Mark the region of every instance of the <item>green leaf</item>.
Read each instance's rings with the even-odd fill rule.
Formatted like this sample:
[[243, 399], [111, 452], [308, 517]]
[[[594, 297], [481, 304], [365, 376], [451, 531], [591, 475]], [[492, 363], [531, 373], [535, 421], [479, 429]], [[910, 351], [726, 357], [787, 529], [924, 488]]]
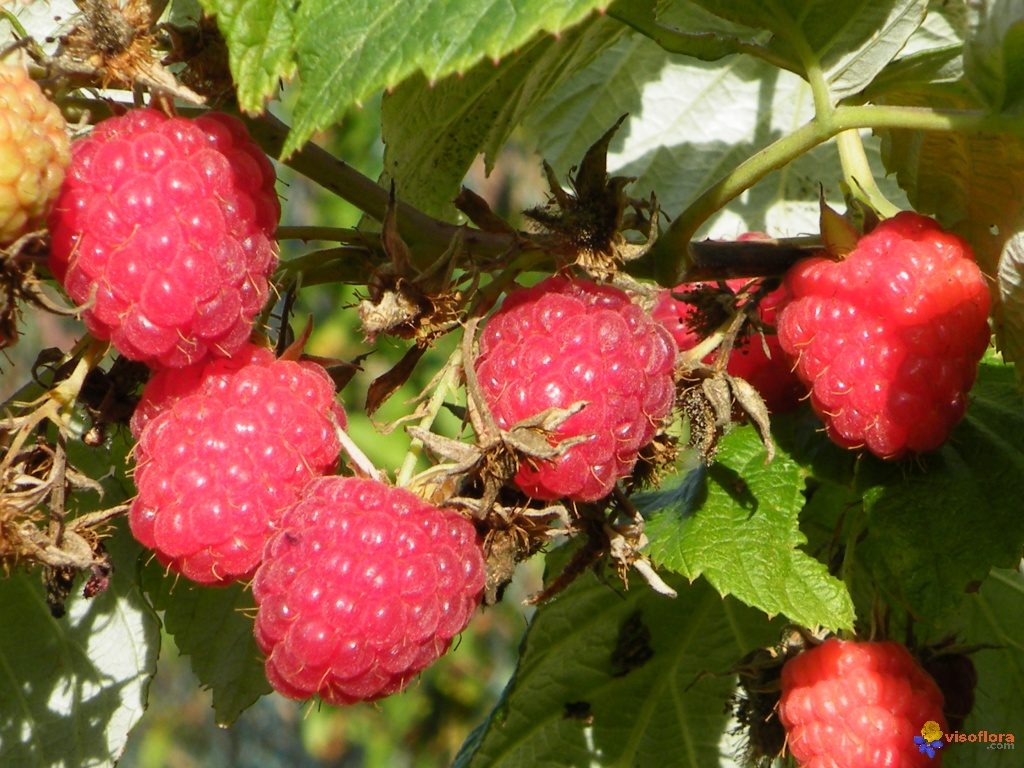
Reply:
[[[1015, 232], [1006, 242], [999, 259], [996, 277], [1000, 302], [996, 319], [997, 335], [1001, 342], [1001, 349], [1006, 359], [1012, 361], [1024, 361], [1024, 232]], [[1018, 373], [1022, 369], [1018, 365]]]
[[484, 152], [489, 174], [497, 153], [528, 112], [573, 73], [587, 65], [599, 52], [610, 46], [626, 29], [620, 24], [606, 17], [591, 17], [556, 38], [549, 35], [537, 35], [512, 56], [498, 65], [484, 60], [463, 75], [451, 75], [434, 85], [421, 75], [409, 79], [384, 98], [382, 112], [383, 138], [386, 146], [384, 166], [395, 180], [398, 195], [433, 216], [451, 217], [456, 213], [451, 203], [468, 168], [479, 153]]
[[490, 718], [471, 735], [455, 763], [459, 768], [480, 766], [533, 768], [573, 765], [652, 765], [693, 768], [719, 765], [723, 738], [729, 726], [726, 708], [737, 678], [729, 670], [750, 650], [776, 642], [781, 626], [768, 622], [764, 615], [718, 595], [702, 582], [688, 586], [676, 576], [668, 579], [679, 591], [678, 599], [665, 598], [638, 582], [624, 595], [588, 571], [557, 598], [537, 610], [525, 637], [517, 670]]
[[860, 0], [856, 2], [835, 3], [830, 0], [704, 0], [692, 0], [696, 4], [732, 22], [757, 30], [766, 30], [772, 35], [764, 46], [764, 58], [809, 79], [822, 75], [833, 99], [838, 100], [862, 90], [900, 51], [925, 17], [928, 0]]
[[292, 77], [297, 67], [294, 58], [295, 14], [294, 9], [297, 4], [291, 0], [200, 0], [206, 11], [217, 16], [219, 27], [228, 45], [230, 66], [236, 85], [239, 104], [244, 111], [255, 114], [263, 111], [265, 101], [275, 93], [280, 79]]
[[[644, 198], [655, 192], [661, 208], [673, 215], [691, 204], [701, 192], [735, 168], [739, 162], [807, 122], [814, 114], [810, 87], [798, 77], [752, 57], [735, 57], [713, 65], [666, 54], [648, 38], [630, 33], [551, 94], [530, 114], [524, 125], [524, 136], [562, 176], [579, 161], [585, 151], [625, 112], [630, 115], [611, 142], [608, 172], [638, 179], [627, 190], [632, 197]], [[820, 184], [828, 192], [838, 192], [842, 176], [833, 146], [821, 146], [771, 175], [714, 217], [702, 233], [728, 237], [757, 229], [778, 236], [796, 236], [818, 230]], [[886, 181], [877, 148], [869, 143], [868, 150], [885, 195], [898, 202], [904, 197], [895, 183]]]
[[886, 481], [867, 490], [864, 500], [869, 519], [866, 537], [857, 546], [857, 555], [870, 570], [878, 586], [892, 603], [920, 618], [933, 621], [957, 605], [957, 596], [977, 586], [994, 566], [1009, 567], [1017, 563], [1024, 548], [1024, 519], [1019, 504], [1024, 491], [1024, 405], [1011, 369], [1007, 366], [982, 364], [966, 416], [941, 451], [920, 458], [920, 467], [879, 467]]
[[154, 561], [143, 570], [142, 583], [155, 608], [163, 611], [164, 627], [173, 637], [180, 652], [190, 657], [192, 669], [203, 687], [212, 690], [213, 706], [218, 724], [227, 726], [260, 697], [271, 690], [264, 673], [262, 656], [254, 640], [252, 616], [255, 610], [251, 593], [238, 584], [217, 588], [203, 587], [171, 574], [164, 574], [163, 569]]
[[829, 574], [826, 566], [799, 548], [807, 541], [799, 529], [798, 516], [803, 506], [804, 469], [781, 449], [770, 464], [765, 464], [765, 451], [753, 427], [736, 428], [723, 439], [715, 464], [708, 470], [705, 484], [690, 500], [655, 512], [647, 528], [652, 559], [660, 565], [678, 572], [692, 580], [702, 575], [723, 595], [730, 595], [773, 616], [781, 613], [802, 626], [836, 629], [851, 628], [854, 618], [852, 603], [844, 585]]
[[287, 157], [317, 131], [338, 122], [350, 107], [364, 102], [383, 88], [391, 88], [418, 71], [431, 83], [454, 73], [464, 73], [482, 59], [501, 60], [541, 32], [559, 34], [604, 5], [600, 0], [568, 0], [556, 4], [545, 0], [522, 0], [516, 3], [492, 2], [451, 4], [445, 0], [394, 0], [370, 5], [359, 0], [305, 0], [300, 4], [273, 0], [203, 0], [208, 11], [215, 13], [229, 46], [232, 69], [244, 108], [257, 111], [276, 88], [276, 78], [297, 72], [298, 78], [293, 128], [281, 153]]
[[[935, 216], [943, 225], [966, 237], [984, 273], [1000, 277], [995, 311], [997, 336], [1009, 359], [1020, 361], [1024, 346], [1024, 299], [1014, 253], [1006, 253], [1009, 239], [1024, 229], [1024, 140], [1014, 135], [992, 135], [961, 131], [927, 132], [891, 130], [879, 131], [883, 139], [883, 159], [888, 170], [894, 173], [915, 209]], [[1018, 112], [1024, 105], [1024, 2], [1010, 0], [971, 6], [965, 24], [968, 36], [964, 46], [962, 76], [951, 81], [952, 68], [935, 67], [929, 81], [925, 67], [908, 77], [883, 77], [871, 90], [871, 98], [877, 102], [932, 108]], [[934, 55], [931, 64], [940, 63]]]
[[91, 600], [76, 595], [67, 602], [68, 613], [61, 619], [54, 619], [48, 610], [39, 574], [17, 571], [0, 580], [0, 603], [4, 617], [0, 640], [0, 766], [111, 766], [123, 753], [128, 734], [145, 711], [149, 681], [155, 671], [160, 639], [158, 620], [132, 578], [140, 549], [121, 524], [106, 542], [114, 567], [109, 589]]
[[768, 54], [760, 46], [757, 31], [730, 22], [686, 0], [678, 0], [672, 3], [655, 0], [618, 0], [608, 8], [608, 14], [630, 26], [657, 43], [667, 51], [711, 62], [732, 54], [748, 51]]
[[[1024, 577], [1020, 570], [994, 570], [977, 595], [971, 595], [961, 609], [962, 622], [958, 639], [968, 646], [986, 646], [971, 655], [979, 680], [973, 709], [962, 729], [963, 733], [1013, 733], [1018, 741], [1022, 738], [1024, 715], [1024, 642]], [[985, 744], [971, 743], [950, 743], [943, 763], [951, 768], [991, 768], [1002, 763], [1010, 764], [1009, 753], [988, 750]]]

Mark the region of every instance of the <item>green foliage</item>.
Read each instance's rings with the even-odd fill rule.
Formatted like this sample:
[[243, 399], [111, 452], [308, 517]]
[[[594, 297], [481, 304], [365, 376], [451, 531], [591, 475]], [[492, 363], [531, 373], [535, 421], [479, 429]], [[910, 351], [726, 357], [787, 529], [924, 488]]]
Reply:
[[488, 172], [511, 133], [535, 107], [537, 103], [581, 69], [625, 32], [623, 26], [605, 17], [592, 16], [557, 37], [540, 33], [521, 47], [514, 56], [499, 63], [483, 60], [467, 72], [453, 75], [432, 84], [422, 74], [409, 78], [383, 100], [382, 135], [386, 145], [384, 168], [395, 181], [398, 194], [429, 214], [449, 218], [455, 214], [451, 202], [476, 155], [485, 153]]
[[[624, 37], [544, 99], [526, 118], [523, 131], [531, 146], [563, 176], [620, 115], [630, 115], [611, 142], [609, 171], [636, 179], [627, 191], [639, 199], [655, 194], [662, 209], [671, 213], [687, 208], [710, 185], [740, 161], [770, 145], [809, 119], [815, 113], [810, 86], [803, 80], [756, 57], [731, 57], [723, 62], [709, 63], [684, 57], [668, 57], [655, 42], [637, 32]], [[817, 204], [821, 187], [831, 196], [838, 192], [843, 177], [832, 146], [821, 146], [779, 169], [740, 200], [717, 212], [706, 225], [727, 238], [751, 229], [782, 235], [797, 235], [817, 228]], [[675, 26], [709, 25], [706, 13], [688, 6], [669, 17]], [[882, 179], [880, 185], [890, 199], [901, 201], [902, 193], [895, 184]], [[870, 145], [867, 151], [878, 176], [884, 175], [877, 145]]]
[[255, 606], [251, 593], [241, 583], [215, 589], [202, 587], [172, 574], [166, 574], [155, 560], [144, 569], [141, 582], [155, 609], [163, 611], [164, 629], [172, 635], [179, 652], [190, 657], [192, 669], [202, 686], [211, 690], [218, 725], [230, 725], [243, 710], [271, 690], [263, 671], [263, 659], [253, 635], [253, 618]]
[[721, 752], [720, 741], [728, 720], [725, 704], [736, 683], [731, 669], [744, 654], [778, 638], [779, 627], [760, 613], [721, 596], [701, 581], [691, 585], [676, 577], [669, 582], [680, 591], [677, 599], [664, 598], [637, 582], [624, 594], [612, 573], [599, 577], [590, 572], [576, 580], [566, 591], [537, 610], [523, 641], [518, 668], [491, 717], [470, 737], [455, 764], [458, 768], [585, 765], [659, 765], [695, 768], [717, 764]]
[[798, 516], [803, 505], [803, 468], [781, 450], [771, 463], [766, 463], [765, 450], [752, 426], [732, 431], [723, 441], [715, 464], [706, 472], [707, 478], [693, 483], [693, 492], [683, 496], [680, 503], [656, 511], [647, 529], [651, 539], [650, 553], [655, 562], [693, 580], [702, 575], [723, 595], [730, 595], [773, 616], [783, 614], [795, 623], [810, 627], [822, 626], [835, 630], [853, 627], [853, 605], [843, 584], [828, 574], [827, 568], [800, 548], [806, 541], [799, 529]]
[[710, 0], [694, 0], [696, 4], [729, 21], [747, 28], [756, 35], [765, 31], [772, 33], [762, 43], [763, 35], [751, 46], [737, 47], [737, 51], [750, 53], [799, 74], [811, 81], [821, 79], [836, 100], [859, 92], [897, 54], [924, 19], [928, 0], [889, 0], [885, 2], [866, 0], [837, 4], [828, 0], [775, 0], [768, 2], [753, 0], [729, 0], [725, 2]]
[[[297, 5], [270, 0], [250, 2], [206, 0], [205, 9], [218, 15], [218, 22], [231, 45], [233, 70], [244, 110], [260, 111], [277, 86], [277, 78], [297, 72], [301, 85], [291, 132], [282, 153], [286, 156], [301, 146], [317, 131], [336, 123], [350, 106], [365, 101], [383, 87], [391, 87], [418, 71], [431, 81], [467, 70], [485, 57], [496, 61], [518, 48], [539, 32], [558, 33], [583, 19], [600, 5], [594, 0], [579, 0], [555, 4], [534, 0], [518, 3], [449, 4], [438, 0], [400, 0], [394, 3], [370, 6], [353, 0], [308, 0]], [[269, 61], [261, 61], [264, 51], [271, 54]]]
[[284, 0], [203, 0], [203, 6], [208, 12], [216, 14], [219, 27], [228, 44], [231, 68], [237, 87], [237, 99], [244, 110], [254, 113], [262, 111], [266, 100], [277, 90], [280, 79], [292, 76], [296, 70], [294, 48], [295, 32], [294, 3]]
[[124, 751], [128, 733], [144, 714], [149, 681], [156, 667], [159, 644], [159, 622], [130, 575], [141, 550], [122, 524], [107, 542], [115, 573], [107, 591], [90, 600], [76, 593], [67, 603], [67, 615], [57, 620], [49, 612], [39, 574], [17, 571], [0, 579], [0, 610], [4, 616], [0, 638], [0, 764], [14, 766], [107, 766]]
[[[916, 210], [935, 215], [942, 222], [968, 239], [985, 274], [998, 277], [1000, 305], [996, 309], [998, 339], [1009, 360], [1020, 360], [1024, 346], [1024, 319], [1021, 269], [1013, 236], [1024, 226], [1020, 201], [1024, 194], [1024, 139], [1019, 135], [996, 135], [955, 131], [934, 132], [883, 130], [883, 158], [888, 170], [895, 174]], [[965, 38], [941, 49], [921, 53], [893, 65], [891, 77], [884, 76], [867, 91], [880, 102], [932, 108], [967, 109], [979, 108], [1009, 115], [1019, 114], [1024, 84], [1024, 4], [1012, 1], [970, 7], [964, 20]]]
[[[1024, 715], [1024, 701], [1020, 694], [1024, 687], [1024, 615], [1024, 577], [1020, 569], [1010, 570], [995, 570], [977, 593], [969, 596], [962, 604], [958, 638], [965, 646], [978, 648], [970, 656], [981, 682], [972, 712], [961, 730], [967, 734], [986, 730], [992, 733], [1013, 733], [1019, 741]], [[982, 744], [952, 744], [944, 764], [959, 768], [988, 768], [997, 764], [999, 753], [986, 750]]]
[[873, 580], [895, 607], [906, 610], [926, 623], [939, 622], [964, 591], [976, 588], [993, 566], [1010, 567], [1017, 563], [1024, 548], [1024, 516], [1020, 514], [1019, 493], [1024, 472], [1024, 405], [1011, 370], [1007, 366], [982, 364], [967, 416], [941, 451], [922, 458], [922, 466], [902, 471], [884, 467], [884, 483], [866, 490], [864, 501], [867, 518], [867, 535], [856, 550], [871, 572]]

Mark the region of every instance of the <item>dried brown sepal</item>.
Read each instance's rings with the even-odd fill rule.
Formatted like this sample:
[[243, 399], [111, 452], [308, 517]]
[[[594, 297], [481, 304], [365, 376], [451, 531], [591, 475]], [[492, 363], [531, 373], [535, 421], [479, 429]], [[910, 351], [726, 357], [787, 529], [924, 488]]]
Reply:
[[193, 104], [204, 104], [204, 98], [180, 82], [161, 62], [155, 50], [154, 18], [150, 4], [145, 0], [79, 0], [80, 13], [71, 19], [71, 30], [60, 37], [56, 55], [39, 62], [57, 74], [82, 79], [105, 88], [114, 85], [130, 88], [141, 87], [165, 98], [178, 98]]
[[51, 299], [44, 293], [41, 282], [35, 274], [35, 264], [46, 256], [46, 232], [40, 231], [26, 234], [0, 251], [0, 349], [12, 346], [18, 341], [18, 301], [27, 302], [38, 308], [59, 316], [73, 317], [78, 315], [80, 308], [62, 305]]
[[[609, 177], [607, 173], [607, 154], [610, 141], [627, 115], [623, 116], [589, 148], [576, 171], [570, 171], [568, 182], [571, 191], [564, 190], [557, 175], [546, 161], [543, 165], [549, 188], [549, 199], [546, 205], [526, 210], [524, 214], [553, 237], [553, 242], [547, 247], [565, 265], [578, 265], [597, 279], [609, 279], [617, 273], [622, 263], [639, 257], [646, 249], [656, 229], [657, 205], [653, 197], [649, 200], [633, 200], [626, 195], [625, 188], [635, 179], [627, 177]], [[631, 243], [622, 233], [627, 229], [639, 232], [645, 243]]]
[[[486, 570], [484, 601], [485, 605], [492, 605], [500, 601], [504, 590], [513, 577], [518, 564], [538, 552], [555, 536], [563, 533], [571, 524], [568, 510], [559, 504], [541, 508], [525, 507], [506, 507], [495, 503], [483, 523], [486, 531], [483, 542]], [[460, 506], [461, 502], [474, 500], [452, 499], [452, 506]]]
[[230, 71], [228, 48], [214, 17], [204, 16], [193, 26], [180, 26], [167, 23], [157, 25], [158, 40], [170, 51], [162, 60], [162, 65], [184, 64], [178, 75], [179, 82], [208, 99], [211, 105], [233, 104], [236, 100], [235, 86]]
[[86, 571], [93, 575], [109, 573], [109, 559], [101, 543], [110, 519], [127, 512], [128, 505], [121, 505], [67, 519], [63, 503], [68, 490], [87, 490], [103, 494], [99, 483], [66, 464], [62, 444], [52, 447], [40, 441], [13, 456], [8, 455], [0, 473], [3, 486], [0, 495], [0, 567], [6, 575], [12, 567], [43, 567], [49, 603], [54, 615], [62, 615], [62, 607], [77, 573]]
[[689, 422], [689, 446], [696, 450], [705, 464], [711, 464], [716, 454], [719, 441], [734, 424], [749, 420], [755, 424], [766, 450], [766, 463], [773, 459], [775, 451], [770, 429], [768, 410], [761, 395], [744, 379], [730, 375], [724, 371], [702, 366], [688, 371], [680, 378], [677, 403]]
[[373, 380], [368, 388], [365, 403], [365, 411], [368, 416], [372, 416], [385, 401], [391, 397], [409, 378], [417, 365], [427, 350], [426, 346], [413, 345], [406, 352], [400, 360], [386, 372]]
[[627, 490], [659, 486], [664, 479], [677, 471], [677, 461], [679, 457], [679, 440], [676, 436], [663, 432], [658, 432], [650, 443], [641, 449], [632, 473], [624, 482]]
[[456, 208], [466, 215], [473, 224], [483, 231], [516, 235], [516, 229], [495, 213], [494, 213], [485, 199], [470, 189], [463, 186], [453, 202]]
[[454, 276], [455, 267], [462, 259], [463, 253], [461, 229], [457, 232], [449, 247], [433, 264], [420, 271], [413, 265], [411, 253], [399, 234], [397, 224], [397, 207], [393, 186], [381, 234], [381, 245], [389, 261], [374, 273], [367, 285], [369, 296], [360, 302], [358, 310], [366, 338], [372, 343], [380, 333], [415, 340], [418, 345], [427, 346], [439, 337], [455, 329], [460, 324], [465, 306], [476, 290], [479, 275], [472, 271], [457, 280]]

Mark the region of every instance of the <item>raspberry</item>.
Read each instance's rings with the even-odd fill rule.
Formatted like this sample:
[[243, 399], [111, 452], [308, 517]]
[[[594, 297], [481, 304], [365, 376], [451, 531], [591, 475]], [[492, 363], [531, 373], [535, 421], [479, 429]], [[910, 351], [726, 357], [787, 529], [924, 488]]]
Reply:
[[268, 296], [268, 277], [277, 262], [273, 236], [280, 210], [274, 189], [275, 171], [238, 119], [213, 112], [193, 120], [167, 116], [153, 109], [138, 109], [99, 124], [89, 137], [74, 143], [69, 173], [49, 220], [52, 238], [50, 268], [76, 303], [94, 302], [82, 315], [95, 337], [111, 340], [124, 356], [158, 367], [182, 367], [212, 356], [229, 356], [249, 338], [252, 322]]
[[[269, 366], [276, 360], [270, 350], [247, 341], [230, 358], [215, 358], [179, 369], [162, 369], [154, 373], [148, 381], [132, 416], [130, 426], [133, 437], [138, 441], [149, 422], [180, 399], [199, 392], [207, 395], [224, 391], [240, 369], [250, 365]], [[310, 371], [309, 382], [325, 391], [321, 396], [333, 400], [334, 394], [333, 386], [328, 378], [321, 376], [322, 370], [311, 364], [303, 364]]]
[[48, 100], [22, 67], [0, 64], [0, 246], [9, 244], [28, 232], [41, 227], [63, 181], [65, 169], [71, 160], [65, 122], [57, 106]]
[[[731, 353], [727, 367], [728, 373], [746, 380], [760, 393], [770, 412], [781, 413], [795, 409], [806, 392], [780, 345], [776, 334], [756, 332], [747, 338], [738, 340]], [[693, 304], [675, 298], [673, 294], [692, 292], [704, 286], [713, 287], [714, 283], [691, 283], [661, 292], [652, 314], [654, 318], [664, 325], [672, 334], [680, 350], [689, 350], [702, 339], [691, 325], [696, 308]], [[783, 300], [785, 294], [781, 287], [764, 295], [757, 308], [760, 322], [770, 328], [774, 325], [778, 306]], [[747, 286], [751, 281], [744, 279], [726, 280], [727, 287], [735, 293]], [[704, 360], [711, 362], [713, 355]]]
[[504, 430], [551, 407], [565, 408], [579, 401], [586, 401], [586, 407], [566, 420], [555, 432], [556, 441], [579, 436], [588, 438], [550, 461], [522, 460], [515, 481], [528, 496], [548, 500], [564, 498], [590, 502], [608, 494], [617, 480], [631, 473], [641, 448], [649, 443], [674, 404], [673, 372], [676, 349], [669, 333], [616, 288], [558, 276], [510, 293], [482, 332], [476, 370], [482, 393], [499, 427]]
[[455, 635], [463, 630], [479, 603], [484, 583], [484, 561], [474, 527], [457, 513], [433, 507], [410, 492], [373, 480], [338, 476], [313, 480], [302, 493], [302, 499], [286, 510], [278, 530], [268, 542], [252, 586], [258, 609], [254, 636], [266, 656], [266, 674], [273, 687], [290, 698], [305, 699], [316, 694], [329, 703], [342, 704], [374, 700], [404, 689], [421, 670], [445, 653]]
[[894, 642], [860, 642], [832, 639], [788, 661], [782, 671], [779, 716], [786, 730], [788, 747], [802, 768], [918, 768], [941, 765], [941, 756], [937, 753], [934, 760], [919, 750], [914, 740], [926, 722], [933, 721], [945, 730], [942, 695], [934, 681], [902, 645]]
[[787, 273], [784, 284], [790, 298], [779, 312], [777, 327], [782, 349], [796, 361], [798, 375], [811, 389], [811, 402], [834, 442], [845, 447], [866, 446], [873, 454], [890, 460], [940, 447], [963, 415], [978, 363], [989, 343], [989, 293], [969, 246], [960, 238], [944, 231], [930, 218], [904, 211], [860, 239], [856, 248], [838, 263], [822, 255], [798, 263]]
[[216, 584], [250, 576], [258, 565], [263, 545], [285, 507], [294, 501], [306, 482], [335, 468], [340, 448], [331, 417], [344, 426], [344, 413], [334, 399], [334, 386], [324, 370], [312, 364], [275, 359], [269, 351], [249, 346], [242, 353], [245, 364], [235, 368], [235, 361], [211, 361], [180, 372], [169, 370], [157, 373], [147, 386], [131, 428], [138, 434], [135, 480], [139, 492], [128, 514], [132, 532], [141, 543], [155, 550], [159, 561], [197, 582]]

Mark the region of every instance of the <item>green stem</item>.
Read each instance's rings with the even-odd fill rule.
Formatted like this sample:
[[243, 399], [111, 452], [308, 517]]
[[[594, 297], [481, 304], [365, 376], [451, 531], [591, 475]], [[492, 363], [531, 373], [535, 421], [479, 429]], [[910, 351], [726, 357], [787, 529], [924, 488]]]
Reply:
[[17, 17], [10, 11], [4, 8], [0, 8], [0, 16], [9, 23], [19, 39], [23, 39], [30, 38], [30, 36], [25, 28]]
[[[420, 421], [418, 427], [424, 430], [430, 430], [444, 402], [445, 397], [455, 384], [462, 361], [461, 345], [452, 354], [448, 361], [443, 375], [432, 395], [427, 405], [426, 413]], [[400, 487], [406, 486], [413, 475], [424, 448], [423, 442], [414, 437], [402, 463], [395, 484]]]
[[645, 257], [659, 283], [670, 286], [678, 284], [689, 260], [688, 245], [702, 225], [714, 214], [772, 171], [782, 167], [829, 138], [830, 134], [816, 119], [758, 151], [706, 190], [680, 214], [657, 240]]
[[[845, 181], [850, 193], [857, 199], [868, 205], [884, 217], [895, 215], [900, 209], [890, 202], [878, 187], [873, 174], [858, 130], [848, 130], [839, 133], [835, 138]], [[815, 105], [816, 118], [825, 123], [830, 121], [836, 109], [827, 80], [816, 56], [809, 49], [801, 50]], [[798, 37], [802, 43], [804, 38]]]
[[892, 217], [901, 209], [891, 202], [878, 187], [870, 166], [859, 131], [849, 130], [837, 134], [836, 141], [845, 181], [852, 195], [875, 210], [884, 218]]
[[825, 118], [815, 117], [810, 122], [755, 153], [724, 177], [707, 189], [676, 218], [640, 262], [634, 262], [640, 272], [653, 276], [663, 285], [670, 286], [680, 282], [689, 261], [687, 247], [707, 220], [727, 204], [766, 176], [843, 131], [863, 128], [997, 134], [1006, 134], [1024, 138], [1024, 121], [1015, 116], [970, 110], [950, 110], [913, 107], [864, 105], [860, 106], [838, 106]]

